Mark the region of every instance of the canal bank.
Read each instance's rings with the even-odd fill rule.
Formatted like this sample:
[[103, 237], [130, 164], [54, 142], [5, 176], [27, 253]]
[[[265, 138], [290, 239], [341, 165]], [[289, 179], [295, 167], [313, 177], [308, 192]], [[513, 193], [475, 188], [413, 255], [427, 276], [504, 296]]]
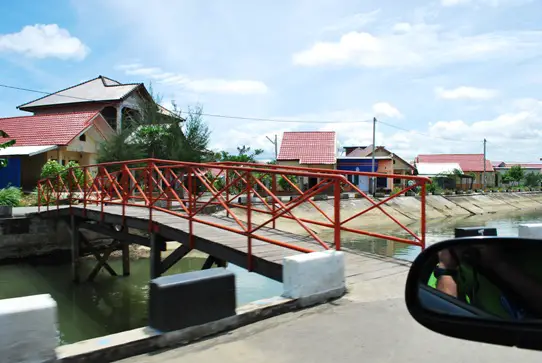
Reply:
[[[474, 216], [485, 216], [489, 219], [493, 215], [519, 214], [535, 212], [542, 209], [542, 192], [497, 192], [484, 194], [440, 195], [426, 195], [426, 218], [428, 224], [441, 222], [451, 218], [458, 219]], [[414, 230], [419, 229], [421, 216], [421, 196], [400, 196], [387, 201], [379, 207], [402, 224]], [[343, 226], [354, 228], [361, 228], [366, 231], [377, 232], [387, 231], [395, 229], [399, 226], [376, 207], [361, 216], [354, 218]], [[340, 202], [340, 211], [341, 219], [347, 219], [362, 211], [372, 207], [373, 203], [365, 198], [357, 198], [352, 194]], [[330, 222], [315, 207], [306, 203], [292, 210], [292, 213], [297, 217], [324, 223]], [[307, 231], [297, 222], [283, 218], [277, 221], [277, 228], [301, 235], [308, 235]], [[334, 205], [333, 200], [319, 200], [312, 203], [328, 216], [334, 216]], [[316, 233], [326, 236], [331, 229], [311, 223], [310, 228]], [[252, 212], [252, 220], [256, 223], [263, 223], [269, 219], [269, 215]], [[236, 209], [235, 214], [244, 217], [243, 210]], [[373, 199], [377, 202], [384, 201], [386, 197]], [[220, 212], [216, 214], [223, 216], [225, 212]]]

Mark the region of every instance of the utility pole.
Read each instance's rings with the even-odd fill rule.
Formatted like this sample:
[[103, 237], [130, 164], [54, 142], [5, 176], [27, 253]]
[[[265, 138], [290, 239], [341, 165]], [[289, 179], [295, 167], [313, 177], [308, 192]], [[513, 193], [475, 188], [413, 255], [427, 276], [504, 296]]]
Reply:
[[277, 136], [275, 133], [274, 138], [274, 140], [273, 140], [267, 136], [265, 137], [274, 145], [275, 153], [275, 161], [277, 161], [278, 157], [278, 145]]
[[484, 137], [483, 144], [484, 155], [483, 160], [484, 164], [483, 169], [483, 188], [482, 188], [485, 192], [486, 184], [486, 144], [487, 142], [485, 138]]
[[[374, 174], [375, 170], [375, 157], [376, 147], [375, 142], [376, 128], [376, 124], [377, 120], [375, 116], [373, 119], [373, 125], [372, 146], [372, 166], [371, 170]], [[376, 191], [376, 178], [373, 176], [371, 180], [371, 184], [373, 196], [375, 195]]]

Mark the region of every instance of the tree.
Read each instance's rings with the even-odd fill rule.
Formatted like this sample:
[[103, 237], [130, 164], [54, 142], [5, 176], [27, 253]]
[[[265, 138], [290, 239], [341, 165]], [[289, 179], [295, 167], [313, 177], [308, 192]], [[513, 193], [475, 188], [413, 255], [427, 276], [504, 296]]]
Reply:
[[139, 106], [139, 112], [127, 119], [123, 126], [123, 130], [119, 133], [114, 135], [101, 145], [98, 155], [98, 163], [128, 160], [135, 160], [150, 157], [160, 159], [199, 162], [213, 159], [212, 154], [207, 149], [210, 139], [211, 132], [202, 119], [202, 107], [189, 108], [185, 122], [178, 107], [173, 102], [173, 111], [167, 112], [159, 105], [160, 97], [151, 95], [152, 100], [141, 102]]
[[257, 149], [251, 152], [251, 148], [244, 145], [243, 146], [237, 147], [238, 153], [236, 156], [225, 151], [218, 153], [215, 156], [216, 161], [223, 161], [221, 162], [227, 161], [249, 163], [256, 163], [256, 157], [260, 155], [265, 151], [261, 149]]
[[535, 172], [531, 172], [533, 173], [528, 173], [526, 174], [524, 179], [525, 181], [525, 185], [529, 187], [539, 187], [542, 182], [542, 174]]
[[519, 165], [515, 165], [510, 168], [510, 170], [504, 175], [508, 175], [508, 179], [515, 182], [519, 185], [519, 183], [523, 180], [524, 176], [524, 169]]
[[[14, 140], [7, 140], [9, 141], [1, 142], [0, 145], [0, 150], [3, 149], [7, 148], [15, 144], [17, 142]], [[9, 160], [2, 158], [0, 160], [0, 168], [6, 167]], [[3, 138], [9, 138], [9, 135], [5, 132], [1, 130], [0, 131], [0, 137]]]
[[[193, 108], [189, 106], [186, 120], [184, 123], [184, 130], [177, 124], [168, 128], [168, 133], [165, 138], [168, 149], [166, 156], [167, 159], [194, 162], [199, 162], [212, 161], [214, 154], [208, 150], [210, 140], [211, 132], [205, 123], [202, 117], [203, 109], [199, 104]], [[173, 103], [175, 113], [180, 114], [177, 110], [177, 106]]]

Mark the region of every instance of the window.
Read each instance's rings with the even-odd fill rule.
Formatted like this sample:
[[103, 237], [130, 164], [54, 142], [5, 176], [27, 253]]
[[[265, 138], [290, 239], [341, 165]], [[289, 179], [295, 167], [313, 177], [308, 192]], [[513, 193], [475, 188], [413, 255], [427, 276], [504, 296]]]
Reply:
[[87, 141], [86, 140], [86, 134], [82, 134], [81, 136], [80, 134], [79, 140], [83, 142]]
[[61, 165], [65, 166], [66, 164], [66, 160], [64, 159], [61, 160]]

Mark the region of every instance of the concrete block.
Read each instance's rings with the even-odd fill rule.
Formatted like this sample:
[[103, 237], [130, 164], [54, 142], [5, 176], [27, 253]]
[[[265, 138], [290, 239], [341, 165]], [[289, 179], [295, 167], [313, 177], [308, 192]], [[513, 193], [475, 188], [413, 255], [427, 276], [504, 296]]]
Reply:
[[1, 356], [0, 361], [14, 363], [33, 363], [52, 362], [56, 360], [55, 350], [59, 342], [57, 322], [57, 305], [54, 299], [48, 294], [0, 300], [0, 348]]
[[235, 275], [230, 271], [223, 268], [213, 268], [209, 269], [161, 277], [151, 280], [149, 295], [149, 327], [164, 332], [179, 330], [187, 327], [199, 325], [222, 319], [236, 314], [236, 302]]
[[283, 263], [283, 297], [302, 300], [302, 305], [309, 305], [318, 303], [333, 298], [342, 296], [346, 292], [345, 283], [345, 266], [344, 255], [341, 251], [330, 250], [323, 252], [317, 252], [306, 254], [301, 254], [284, 258]]
[[315, 200], [313, 201], [321, 201], [328, 200], [328, 195], [324, 194], [317, 194], [319, 195], [315, 195], [313, 199]]
[[454, 233], [455, 238], [471, 237], [482, 236], [497, 236], [497, 232], [496, 228], [486, 227], [467, 227], [463, 228], [455, 228]]
[[519, 225], [518, 233], [518, 237], [523, 238], [527, 238], [542, 239], [542, 224], [523, 224]]
[[340, 199], [349, 199], [350, 197], [351, 196], [347, 193], [343, 193], [340, 195]]

